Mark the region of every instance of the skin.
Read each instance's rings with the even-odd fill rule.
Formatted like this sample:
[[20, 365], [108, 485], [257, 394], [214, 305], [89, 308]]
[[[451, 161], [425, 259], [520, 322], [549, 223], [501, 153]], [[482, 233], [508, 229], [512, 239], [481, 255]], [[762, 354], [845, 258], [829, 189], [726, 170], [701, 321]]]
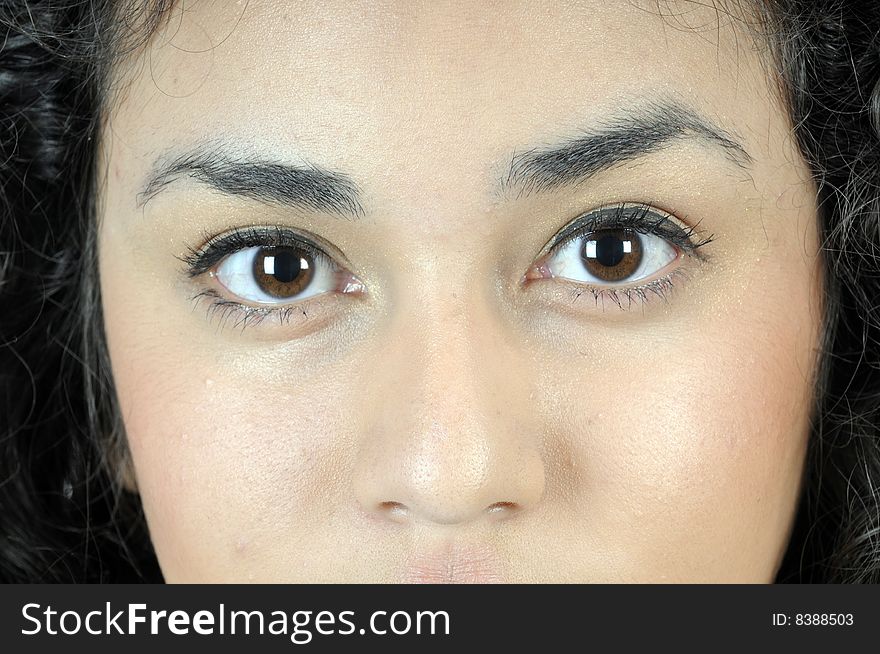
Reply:
[[[122, 64], [103, 140], [99, 271], [111, 360], [133, 464], [130, 485], [140, 493], [162, 571], [169, 582], [252, 581], [772, 582], [788, 542], [802, 478], [821, 314], [815, 192], [795, 144], [767, 60], [738, 20], [689, 3], [642, 4], [625, 2], [471, 3], [251, 3], [190, 3], [175, 12], [146, 48]], [[621, 309], [606, 296], [595, 299], [581, 281], [524, 278], [554, 234], [587, 209], [623, 201], [657, 205], [715, 240], [701, 248], [707, 260], [684, 256], [670, 292]], [[282, 225], [317, 236], [363, 285], [363, 293], [329, 293], [306, 300], [286, 323], [270, 319], [242, 328], [236, 318], [208, 312], [210, 301], [191, 297], [215, 280], [186, 277], [179, 259], [214, 235], [252, 225]], [[742, 168], [717, 148], [689, 137], [576, 184], [541, 193], [509, 193], [497, 188], [514, 152], [551, 144], [601, 124], [621, 108], [673, 97], [739, 139], [753, 160]], [[356, 220], [219, 193], [184, 175], [142, 205], [137, 198], [158, 158], [218, 138], [269, 159], [344, 171], [360, 188], [365, 215]]]

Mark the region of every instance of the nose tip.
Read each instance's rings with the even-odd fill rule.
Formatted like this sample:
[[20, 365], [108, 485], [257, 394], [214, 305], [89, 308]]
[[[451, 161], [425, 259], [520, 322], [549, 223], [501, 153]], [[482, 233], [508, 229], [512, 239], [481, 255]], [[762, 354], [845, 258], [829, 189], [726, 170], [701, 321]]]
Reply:
[[[371, 462], [362, 461], [362, 471], [369, 470], [368, 474], [359, 477], [356, 489], [357, 499], [362, 508], [374, 516], [399, 524], [416, 523], [443, 525], [455, 525], [478, 521], [495, 522], [508, 520], [527, 511], [539, 502], [544, 493], [545, 475], [543, 462], [537, 450], [520, 447], [477, 448], [476, 452], [453, 439], [442, 439], [440, 444], [436, 444], [428, 451], [390, 453], [386, 450], [374, 453]], [[411, 446], [418, 448], [415, 437]]]

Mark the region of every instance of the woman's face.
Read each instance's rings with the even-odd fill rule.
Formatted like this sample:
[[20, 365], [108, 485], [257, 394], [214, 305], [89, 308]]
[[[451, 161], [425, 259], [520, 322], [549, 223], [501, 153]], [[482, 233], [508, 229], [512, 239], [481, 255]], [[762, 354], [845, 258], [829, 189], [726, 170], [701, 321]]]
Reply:
[[104, 138], [100, 274], [112, 366], [139, 491], [161, 567], [168, 581], [771, 581], [786, 547], [796, 506], [807, 437], [821, 308], [815, 194], [771, 79], [772, 66], [737, 19], [686, 3], [578, 2], [521, 3], [251, 3], [196, 3], [175, 12], [145, 50], [119, 67], [120, 85]]

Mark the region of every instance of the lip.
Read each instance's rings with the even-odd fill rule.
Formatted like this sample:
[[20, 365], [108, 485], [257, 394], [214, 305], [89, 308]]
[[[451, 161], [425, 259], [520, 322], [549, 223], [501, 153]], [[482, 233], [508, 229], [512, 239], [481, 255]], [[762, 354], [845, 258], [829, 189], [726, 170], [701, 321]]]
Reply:
[[411, 558], [404, 572], [404, 583], [421, 584], [478, 584], [503, 583], [504, 579], [501, 570], [501, 563], [495, 551], [487, 547], [450, 544], [426, 555]]

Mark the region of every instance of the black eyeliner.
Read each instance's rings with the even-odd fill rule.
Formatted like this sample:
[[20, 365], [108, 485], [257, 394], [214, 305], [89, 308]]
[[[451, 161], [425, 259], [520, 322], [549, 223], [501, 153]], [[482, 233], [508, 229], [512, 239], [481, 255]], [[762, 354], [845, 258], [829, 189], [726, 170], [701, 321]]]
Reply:
[[648, 205], [636, 204], [618, 204], [588, 211], [573, 220], [554, 237], [545, 251], [549, 253], [553, 253], [575, 238], [602, 230], [615, 229], [628, 229], [641, 234], [651, 234], [665, 239], [688, 253], [706, 261], [706, 257], [698, 249], [713, 241], [714, 237], [710, 236], [696, 240], [697, 226], [685, 228]]
[[207, 239], [204, 245], [197, 249], [190, 248], [189, 252], [179, 259], [187, 266], [185, 273], [190, 277], [197, 277], [208, 272], [226, 257], [246, 248], [257, 247], [294, 247], [305, 251], [315, 259], [333, 260], [322, 249], [304, 237], [293, 231], [279, 226], [271, 227], [249, 227], [241, 228]]

